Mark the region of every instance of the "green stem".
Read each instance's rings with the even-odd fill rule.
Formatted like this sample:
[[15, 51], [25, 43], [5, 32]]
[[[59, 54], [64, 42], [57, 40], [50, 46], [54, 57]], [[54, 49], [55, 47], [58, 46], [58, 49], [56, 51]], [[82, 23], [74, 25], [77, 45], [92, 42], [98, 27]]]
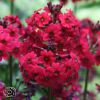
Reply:
[[[13, 77], [13, 67], [12, 63], [13, 61], [13, 57], [11, 56], [10, 55], [8, 64], [9, 68], [9, 86], [12, 87]], [[14, 11], [14, 1], [11, 1], [10, 4], [10, 15], [12, 15]], [[12, 98], [8, 98], [8, 100], [12, 100]]]
[[11, 1], [10, 4], [10, 14], [12, 15], [14, 12], [14, 1]]
[[51, 100], [51, 91], [52, 90], [48, 89], [48, 100]]
[[74, 14], [75, 15], [76, 15], [77, 9], [77, 3], [74, 4], [74, 10], [73, 8]]
[[[10, 83], [9, 83], [11, 87], [12, 85], [12, 80], [13, 76], [12, 78], [13, 74], [13, 70], [12, 66], [13, 68], [12, 63], [13, 59], [11, 55], [9, 58], [9, 75], [10, 75], [9, 79]], [[14, 11], [14, 1], [12, 0], [10, 2], [10, 14], [12, 15]]]
[[48, 100], [55, 100], [55, 98], [51, 95], [51, 91], [52, 92], [50, 88], [48, 88]]
[[[9, 86], [12, 87], [13, 74], [13, 66], [12, 65], [13, 59], [11, 55], [9, 58], [8, 66], [9, 70]], [[9, 97], [8, 100], [12, 100], [12, 97]]]
[[87, 69], [86, 72], [85, 81], [84, 92], [83, 96], [83, 100], [87, 100], [87, 97], [88, 85], [89, 73], [89, 69]]
[[10, 74], [9, 79], [9, 83], [12, 88], [12, 83], [13, 71], [13, 67], [12, 69], [13, 65], [12, 67], [12, 61], [13, 59], [11, 55], [9, 58], [9, 76]]

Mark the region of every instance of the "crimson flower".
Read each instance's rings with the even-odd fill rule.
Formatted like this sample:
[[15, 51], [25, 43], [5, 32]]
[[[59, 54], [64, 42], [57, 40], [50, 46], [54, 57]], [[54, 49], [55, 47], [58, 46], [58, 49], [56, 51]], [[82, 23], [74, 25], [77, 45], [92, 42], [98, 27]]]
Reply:
[[6, 59], [7, 59], [8, 55], [7, 52], [6, 48], [7, 49], [5, 45], [4, 47], [4, 45], [0, 43], [0, 62], [3, 58]]
[[95, 59], [93, 54], [89, 52], [84, 52], [84, 54], [80, 56], [81, 63], [84, 67], [89, 68], [91, 68], [95, 63]]
[[45, 51], [41, 51], [41, 54], [40, 59], [41, 63], [44, 63], [45, 65], [48, 64], [53, 64], [51, 63], [55, 61], [55, 59], [53, 53], [50, 51], [43, 50]]
[[59, 20], [61, 21], [61, 25], [64, 27], [68, 28], [77, 27], [79, 23], [77, 19], [73, 16], [73, 14], [71, 10], [70, 9], [67, 13], [63, 14], [59, 14]]
[[51, 19], [48, 13], [44, 12], [40, 13], [42, 14], [36, 14], [35, 19], [36, 24], [40, 27], [43, 27], [41, 26], [45, 25], [49, 23]]

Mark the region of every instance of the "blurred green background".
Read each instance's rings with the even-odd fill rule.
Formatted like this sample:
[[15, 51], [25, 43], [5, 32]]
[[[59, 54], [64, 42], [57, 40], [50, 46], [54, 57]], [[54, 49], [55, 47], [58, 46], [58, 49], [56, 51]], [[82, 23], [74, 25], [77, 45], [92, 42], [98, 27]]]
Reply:
[[[84, 0], [81, 2], [79, 2], [75, 4], [72, 3], [71, 0], [69, 0], [69, 3], [63, 7], [62, 11], [65, 11], [66, 9], [70, 9], [74, 10], [75, 6], [76, 8], [76, 14], [75, 14], [77, 18], [81, 20], [85, 18], [89, 18], [95, 23], [100, 20], [100, 0]], [[14, 14], [19, 16], [23, 23], [25, 24], [25, 23], [24, 19], [30, 16], [33, 12], [33, 11], [43, 7], [46, 6], [46, 5], [49, 0], [15, 0], [14, 7]], [[2, 18], [7, 15], [9, 15], [10, 11], [10, 5], [9, 0], [0, 0], [0, 18]], [[89, 85], [88, 89], [96, 92], [94, 93], [97, 93], [95, 84], [97, 83], [100, 84], [100, 67], [96, 67], [96, 69], [97, 75]], [[4, 80], [3, 81], [8, 77], [5, 77], [5, 73], [7, 73], [6, 70], [7, 72], [6, 67], [7, 69], [6, 63], [5, 66], [0, 67], [0, 80]], [[14, 74], [14, 80], [16, 77], [20, 77], [20, 75], [18, 71], [18, 68], [15, 67]], [[38, 99], [40, 96], [40, 94], [38, 94], [31, 100], [38, 100]], [[58, 0], [52, 0], [53, 3], [58, 3]], [[97, 100], [100, 100], [100, 95], [98, 95], [97, 98]], [[16, 66], [17, 61], [14, 62]], [[85, 84], [83, 83], [82, 83], [83, 85]], [[84, 78], [84, 73], [83, 76]], [[14, 81], [15, 83], [15, 80]]]
[[[89, 18], [95, 22], [99, 20], [100, 20], [100, 0], [84, 0], [81, 2], [79, 2], [75, 5], [77, 5], [77, 10], [76, 15], [79, 19], [83, 19], [88, 17]], [[39, 9], [39, 8], [43, 8], [45, 5], [46, 7], [46, 5], [49, 0], [15, 0], [15, 14], [19, 15], [21, 19], [25, 18], [29, 16], [34, 12], [32, 11]], [[9, 7], [9, 0], [0, 0], [0, 17], [5, 17], [3, 16], [9, 15], [10, 10]], [[72, 0], [69, 0], [69, 3], [63, 7], [63, 10], [68, 9], [72, 9], [73, 11], [74, 7], [74, 4], [70, 1]], [[58, 3], [59, 0], [50, 0], [54, 2], [52, 3]]]

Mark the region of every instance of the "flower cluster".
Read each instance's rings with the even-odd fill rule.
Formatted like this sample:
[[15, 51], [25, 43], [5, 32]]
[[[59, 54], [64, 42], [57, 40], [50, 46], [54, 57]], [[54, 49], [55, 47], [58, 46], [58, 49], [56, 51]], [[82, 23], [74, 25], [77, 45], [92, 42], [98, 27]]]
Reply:
[[70, 85], [71, 86], [73, 86], [78, 78], [78, 71], [80, 64], [79, 65], [80, 62], [78, 57], [75, 52], [76, 45], [75, 40], [77, 43], [77, 37], [80, 36], [79, 28], [80, 24], [80, 23], [74, 16], [72, 11], [68, 11], [68, 12], [63, 14], [60, 10], [61, 6], [59, 5], [51, 5], [49, 2], [49, 6], [42, 10], [35, 11], [33, 15], [30, 18], [26, 19], [27, 25], [26, 29], [26, 33], [23, 35], [24, 41], [22, 45], [23, 49], [23, 55], [20, 59], [20, 68], [25, 81], [28, 82], [30, 82], [31, 81], [41, 85], [46, 88], [50, 88], [52, 91], [52, 95], [57, 96], [55, 97], [60, 97], [67, 98], [65, 97], [70, 94], [67, 93], [72, 90], [72, 87], [70, 89]]
[[19, 49], [21, 45], [20, 38], [21, 38], [21, 34], [25, 33], [24, 32], [23, 27], [18, 17], [16, 16], [8, 16], [4, 17], [1, 21], [0, 19], [0, 60], [2, 60], [2, 58], [6, 60], [10, 57], [8, 56], [14, 56], [16, 58], [20, 57], [20, 49]]
[[[23, 54], [20, 59], [20, 68], [25, 82], [34, 82], [46, 88], [50, 88], [51, 90], [51, 94], [54, 96], [58, 97], [65, 98], [69, 96], [70, 95], [68, 94], [73, 92], [73, 86], [77, 84], [76, 83], [78, 78], [78, 73], [80, 65], [81, 66], [83, 66], [87, 68], [92, 68], [92, 66], [96, 64], [100, 64], [100, 48], [99, 34], [100, 30], [96, 29], [96, 25], [92, 25], [91, 28], [89, 24], [92, 22], [82, 21], [82, 22], [75, 18], [72, 11], [67, 11], [66, 13], [62, 13], [61, 10], [62, 5], [53, 5], [50, 3], [48, 3], [48, 7], [35, 11], [30, 18], [26, 19], [26, 21], [27, 25], [25, 34], [22, 36], [24, 39], [22, 46], [23, 50]], [[98, 24], [97, 27], [99, 27]], [[85, 24], [87, 23], [88, 25]]]
[[88, 41], [87, 41], [89, 45], [89, 52], [92, 54], [88, 55], [90, 54], [88, 53], [86, 57], [87, 59], [89, 57], [89, 61], [90, 61], [92, 62], [88, 64], [91, 66], [95, 65], [93, 64], [100, 65], [100, 25], [98, 21], [97, 24], [94, 24], [91, 20], [87, 19], [84, 19], [82, 22], [82, 29], [84, 30], [84, 34], [86, 30], [87, 32], [87, 33], [86, 37]]
[[50, 90], [50, 95], [55, 97], [58, 98], [62, 98], [62, 100], [66, 100], [66, 98], [74, 97], [73, 98], [73, 100], [77, 100], [77, 96], [74, 96], [74, 91], [75, 91], [79, 88], [76, 88], [78, 77], [78, 73], [80, 66], [82, 66], [88, 69], [92, 68], [94, 64], [95, 65], [99, 65], [100, 63], [100, 26], [98, 23], [95, 25], [89, 20], [87, 19], [80, 21], [74, 16], [72, 11], [70, 10], [69, 10], [64, 13], [61, 12], [62, 4], [54, 5], [50, 2], [46, 8], [37, 10], [32, 15], [32, 16], [27, 19], [26, 20], [27, 25], [25, 28], [22, 24], [17, 16], [7, 16], [0, 20], [0, 60], [5, 59], [5, 60], [9, 58], [9, 56], [13, 56], [14, 58], [18, 58], [18, 59], [20, 63], [20, 70], [24, 79], [25, 83], [34, 83], [40, 85], [43, 89]]

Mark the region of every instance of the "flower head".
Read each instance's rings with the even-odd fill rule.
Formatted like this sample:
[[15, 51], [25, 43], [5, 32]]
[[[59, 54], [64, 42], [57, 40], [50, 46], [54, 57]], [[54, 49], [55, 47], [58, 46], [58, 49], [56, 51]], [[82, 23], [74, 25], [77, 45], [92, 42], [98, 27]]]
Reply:
[[72, 11], [68, 11], [67, 13], [63, 14], [59, 14], [59, 20], [61, 21], [61, 25], [64, 27], [68, 28], [77, 27], [79, 25], [79, 21], [74, 17]]
[[54, 54], [50, 51], [43, 50], [45, 51], [41, 51], [41, 54], [40, 59], [41, 63], [48, 64], [53, 64], [51, 63], [55, 61]]
[[42, 14], [36, 14], [35, 19], [36, 25], [40, 27], [44, 27], [43, 26], [48, 24], [49, 23], [51, 19], [48, 13], [44, 12], [40, 13]]

